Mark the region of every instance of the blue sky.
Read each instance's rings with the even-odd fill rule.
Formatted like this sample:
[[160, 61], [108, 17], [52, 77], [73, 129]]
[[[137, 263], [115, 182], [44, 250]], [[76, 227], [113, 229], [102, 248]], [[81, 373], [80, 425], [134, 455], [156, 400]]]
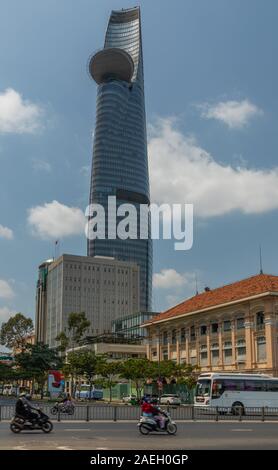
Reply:
[[[153, 201], [194, 203], [194, 245], [190, 251], [175, 252], [172, 240], [154, 242], [154, 310], [163, 309], [194, 293], [194, 275], [198, 274], [199, 290], [206, 285], [214, 287], [257, 273], [259, 269], [258, 247], [261, 242], [265, 272], [278, 274], [277, 218], [278, 202], [277, 128], [278, 116], [277, 83], [278, 3], [274, 0], [139, 0], [142, 17], [147, 122], [149, 126], [149, 152]], [[40, 262], [53, 256], [54, 239], [60, 238], [60, 252], [86, 254], [86, 239], [76, 227], [88, 200], [93, 130], [95, 115], [96, 86], [86, 73], [89, 55], [103, 46], [105, 30], [111, 9], [134, 6], [134, 1], [90, 0], [40, 0], [2, 0], [0, 25], [0, 322], [7, 319], [12, 312], [20, 311], [34, 318], [37, 267]]]

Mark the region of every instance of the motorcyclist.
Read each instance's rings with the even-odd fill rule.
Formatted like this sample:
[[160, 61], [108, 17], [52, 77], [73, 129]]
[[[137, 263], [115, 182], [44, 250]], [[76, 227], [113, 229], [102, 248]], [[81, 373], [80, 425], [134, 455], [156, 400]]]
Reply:
[[[32, 406], [31, 402], [32, 396], [31, 398], [31, 394], [23, 392], [24, 393], [21, 393], [16, 403], [16, 407], [15, 412], [16, 410], [16, 415], [22, 417], [27, 420], [32, 422], [38, 419], [38, 408], [33, 406]], [[32, 410], [36, 410], [37, 412], [36, 413], [32, 412]]]
[[143, 400], [141, 407], [141, 408], [143, 416], [148, 417], [152, 417], [158, 423], [160, 428], [163, 429], [164, 427], [164, 419], [158, 406], [157, 405], [157, 400], [151, 400], [147, 398]]
[[151, 400], [151, 404], [153, 408], [154, 412], [153, 410], [154, 419], [158, 422], [160, 428], [163, 429], [164, 429], [165, 425], [165, 419], [158, 404], [158, 400], [155, 398]]

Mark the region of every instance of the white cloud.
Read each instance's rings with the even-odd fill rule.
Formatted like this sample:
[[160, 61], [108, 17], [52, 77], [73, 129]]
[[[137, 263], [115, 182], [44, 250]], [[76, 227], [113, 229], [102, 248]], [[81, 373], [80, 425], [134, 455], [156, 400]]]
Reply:
[[56, 239], [63, 237], [74, 235], [79, 235], [84, 233], [85, 225], [85, 217], [81, 209], [74, 207], [69, 207], [58, 202], [55, 200], [50, 203], [45, 203], [44, 205], [31, 208], [28, 212], [28, 222], [32, 229], [34, 235], [38, 236], [43, 239]]
[[230, 129], [235, 128], [240, 129], [247, 125], [251, 118], [258, 116], [263, 114], [263, 111], [256, 106], [247, 99], [240, 101], [231, 100], [225, 102], [221, 102], [214, 104], [205, 103], [198, 106], [202, 111], [201, 116], [207, 119], [215, 119], [220, 121], [226, 124]]
[[38, 159], [33, 159], [32, 162], [32, 166], [35, 171], [51, 172], [51, 165], [46, 161]]
[[80, 173], [84, 176], [86, 177], [90, 176], [91, 172], [91, 167], [88, 165], [84, 165], [86, 166], [82, 166], [80, 169]]
[[12, 299], [15, 295], [13, 290], [9, 283], [7, 281], [0, 279], [0, 298], [7, 299]]
[[5, 306], [4, 307], [0, 307], [0, 325], [1, 327], [1, 323], [6, 322], [8, 321], [11, 316], [12, 316], [14, 312], [10, 311], [12, 310]]
[[11, 229], [0, 224], [0, 238], [4, 238], [9, 240], [13, 239], [13, 231]]
[[162, 203], [194, 203], [194, 214], [205, 217], [224, 215], [234, 210], [238, 210], [246, 214], [255, 214], [278, 209], [278, 167], [268, 170], [255, 169], [243, 167], [235, 167], [218, 163], [209, 153], [199, 146], [195, 139], [184, 135], [174, 127], [173, 120], [169, 119], [161, 119], [151, 129], [151, 137], [149, 143], [150, 168], [152, 195], [153, 202]]
[[154, 273], [153, 278], [153, 284], [154, 288], [167, 289], [177, 288], [182, 286], [191, 285], [194, 278], [194, 275], [191, 273], [178, 273], [175, 269], [172, 268], [168, 269], [163, 269], [158, 273]]
[[26, 133], [34, 133], [41, 129], [42, 125], [41, 119], [43, 114], [43, 111], [41, 107], [28, 101], [23, 99], [21, 95], [16, 90], [9, 88], [2, 93], [0, 93], [0, 133], [17, 133], [21, 134]]

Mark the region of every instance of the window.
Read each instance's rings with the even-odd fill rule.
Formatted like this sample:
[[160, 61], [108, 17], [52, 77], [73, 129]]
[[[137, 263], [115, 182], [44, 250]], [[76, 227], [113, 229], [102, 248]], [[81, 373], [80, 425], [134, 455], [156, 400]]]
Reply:
[[244, 382], [244, 380], [228, 379], [223, 379], [216, 382], [221, 382], [222, 386], [221, 389], [223, 394], [224, 391], [244, 391], [245, 387]]
[[212, 365], [216, 365], [218, 363], [219, 355], [219, 350], [217, 349], [213, 350], [211, 352], [211, 361]]
[[217, 333], [218, 331], [218, 323], [212, 323], [211, 326], [211, 332], [213, 333]]
[[168, 360], [168, 351], [166, 350], [164, 352], [163, 350], [162, 358], [163, 356], [163, 360]]
[[207, 356], [207, 351], [201, 351], [200, 354], [200, 365], [205, 365], [207, 364], [207, 360], [208, 354]]
[[168, 333], [167, 332], [163, 332], [163, 345], [167, 345], [168, 341]]
[[227, 320], [228, 321], [224, 321], [223, 326], [224, 331], [231, 331], [231, 321]]
[[176, 330], [172, 330], [172, 341], [171, 341], [173, 345], [175, 345], [177, 341], [176, 332]]
[[257, 329], [262, 329], [264, 326], [264, 313], [261, 311], [256, 314], [256, 323]]
[[229, 364], [232, 362], [232, 349], [224, 349], [224, 363]]
[[192, 326], [190, 328], [190, 338], [192, 341], [195, 340], [196, 337], [195, 332], [195, 328], [196, 327]]
[[180, 335], [180, 339], [181, 343], [185, 343], [185, 338], [186, 334], [185, 332], [185, 328], [181, 328]]
[[237, 358], [238, 360], [245, 359], [246, 353], [246, 347], [244, 346], [240, 346], [242, 347], [237, 346]]
[[278, 381], [267, 381], [267, 390], [270, 391], [274, 392], [278, 392]]
[[215, 399], [220, 397], [223, 393], [225, 389], [224, 380], [220, 380], [222, 379], [218, 380], [213, 380], [212, 387], [212, 399]]
[[245, 391], [266, 391], [266, 382], [261, 380], [245, 380]]
[[266, 359], [266, 338], [263, 336], [259, 336], [261, 337], [257, 337], [257, 362], [264, 362]]
[[196, 365], [197, 363], [197, 357], [195, 356], [191, 356], [190, 359], [190, 364], [192, 365]]
[[200, 328], [200, 335], [206, 335], [207, 333], [207, 327], [206, 325], [202, 325]]
[[238, 318], [236, 322], [237, 327], [238, 331], [239, 329], [243, 329], [244, 327], [245, 320], [242, 316], [242, 318]]

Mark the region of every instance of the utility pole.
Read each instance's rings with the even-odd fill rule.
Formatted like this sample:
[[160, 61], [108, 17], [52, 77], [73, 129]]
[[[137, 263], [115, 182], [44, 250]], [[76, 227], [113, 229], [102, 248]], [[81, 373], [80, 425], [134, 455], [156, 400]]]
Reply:
[[160, 405], [161, 395], [161, 387], [162, 383], [161, 378], [161, 357], [160, 359], [161, 353], [161, 344], [160, 339], [161, 335], [160, 330], [160, 326], [158, 326], [158, 376], [159, 374], [157, 385], [158, 383], [158, 389], [159, 403]]

